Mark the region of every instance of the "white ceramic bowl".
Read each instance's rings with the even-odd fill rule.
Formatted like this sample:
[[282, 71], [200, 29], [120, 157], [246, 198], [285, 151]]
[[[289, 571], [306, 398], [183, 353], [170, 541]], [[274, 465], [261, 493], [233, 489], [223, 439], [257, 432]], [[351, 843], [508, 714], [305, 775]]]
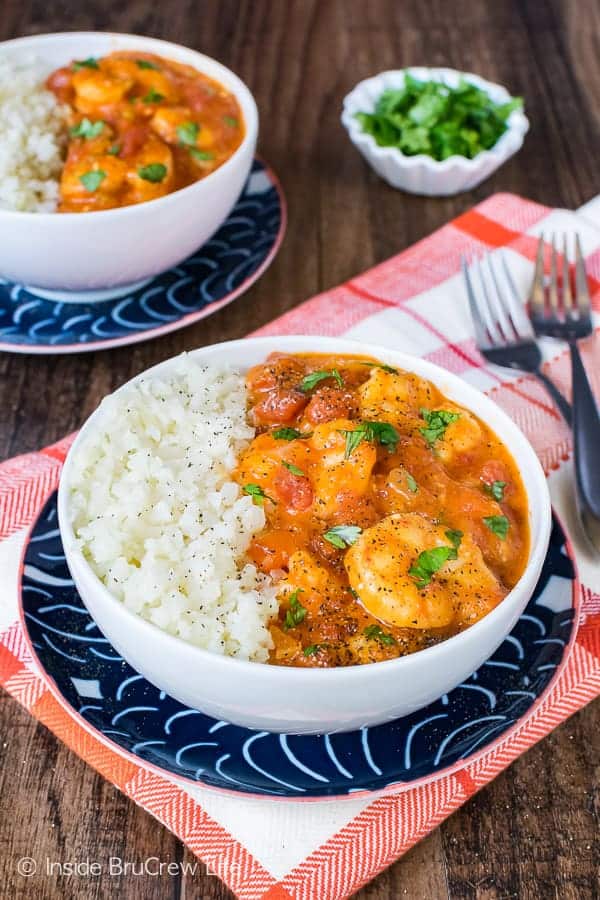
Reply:
[[[112, 210], [78, 213], [35, 213], [0, 210], [0, 232], [2, 236], [0, 255], [0, 276], [36, 288], [81, 292], [129, 285], [151, 277], [183, 260], [207, 240], [223, 222], [238, 199], [251, 167], [258, 133], [258, 112], [250, 91], [233, 72], [209, 57], [179, 45], [141, 36], [95, 32], [69, 32], [22, 38], [0, 44], [0, 54], [19, 61], [34, 56], [48, 73], [73, 59], [105, 55], [116, 50], [132, 49], [157, 54], [191, 66], [220, 82], [234, 94], [241, 108], [245, 125], [245, 136], [239, 148], [218, 170], [194, 184], [156, 200]], [[102, 299], [105, 294], [96, 294], [78, 299]]]
[[[192, 357], [207, 364], [229, 362], [244, 370], [264, 360], [271, 351], [367, 354], [431, 380], [452, 400], [467, 407], [488, 424], [509, 449], [520, 468], [528, 496], [531, 549], [526, 569], [518, 584], [494, 610], [470, 628], [440, 644], [399, 659], [346, 668], [329, 669], [278, 667], [216, 655], [168, 634], [132, 612], [108, 592], [76, 546], [69, 515], [69, 483], [73, 462], [84, 439], [100, 425], [104, 413], [100, 406], [87, 421], [69, 452], [61, 477], [58, 501], [59, 522], [68, 566], [85, 605], [108, 640], [129, 663], [155, 685], [183, 703], [222, 720], [257, 729], [297, 733], [342, 731], [384, 722], [423, 707], [460, 683], [489, 657], [509, 633], [532, 595], [547, 551], [551, 521], [549, 494], [542, 468], [528, 441], [503, 411], [488, 398], [452, 374], [428, 362], [403, 353], [341, 339], [297, 336], [246, 339], [193, 350]], [[167, 360], [143, 374], [164, 374], [176, 360]]]
[[504, 87], [485, 80], [476, 75], [445, 68], [412, 67], [407, 69], [386, 71], [360, 82], [344, 99], [341, 119], [353, 143], [376, 172], [392, 186], [414, 194], [437, 196], [451, 195], [472, 189], [489, 176], [521, 147], [530, 123], [521, 110], [514, 110], [507, 121], [507, 130], [490, 150], [483, 151], [472, 159], [456, 155], [440, 162], [424, 154], [406, 156], [397, 148], [379, 146], [371, 135], [365, 133], [355, 116], [356, 112], [373, 112], [377, 101], [385, 89], [403, 87], [406, 72], [420, 81], [438, 81], [455, 88], [462, 77], [484, 91], [497, 103], [504, 103], [512, 98]]

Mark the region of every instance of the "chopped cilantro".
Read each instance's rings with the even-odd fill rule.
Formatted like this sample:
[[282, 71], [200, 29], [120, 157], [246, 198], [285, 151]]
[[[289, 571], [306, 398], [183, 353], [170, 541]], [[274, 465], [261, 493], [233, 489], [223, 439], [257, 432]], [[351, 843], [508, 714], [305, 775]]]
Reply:
[[167, 169], [165, 165], [161, 163], [152, 163], [138, 168], [137, 172], [140, 178], [152, 183], [159, 183], [164, 179], [167, 173]]
[[359, 526], [351, 525], [339, 525], [331, 527], [322, 537], [335, 547], [339, 549], [344, 549], [354, 544], [362, 532], [362, 530]]
[[395, 147], [403, 154], [409, 156], [424, 154], [440, 161], [455, 155], [471, 158], [494, 146], [507, 129], [507, 121], [513, 110], [522, 108], [522, 98], [511, 98], [508, 102], [497, 103], [484, 91], [463, 78], [454, 89], [438, 81], [421, 81], [406, 73], [403, 87], [385, 90], [378, 99], [373, 112], [357, 112], [356, 117], [363, 131], [372, 136], [378, 145]]
[[200, 129], [199, 124], [189, 121], [178, 126], [176, 130], [179, 141], [180, 144], [186, 146], [195, 146]]
[[291, 427], [280, 427], [271, 432], [271, 436], [276, 439], [289, 441], [297, 439], [301, 439], [310, 437], [312, 433], [305, 433]]
[[72, 65], [72, 67], [75, 71], [79, 70], [83, 68], [98, 69], [99, 67], [97, 59], [90, 56], [89, 58], [81, 60], [75, 60]]
[[71, 136], [76, 137], [80, 137], [86, 139], [91, 139], [96, 137], [103, 131], [105, 123], [101, 120], [93, 122], [87, 118], [83, 118], [79, 123], [71, 128], [70, 131]]
[[137, 59], [136, 63], [139, 68], [143, 70], [151, 70], [160, 71], [160, 67], [154, 63], [150, 61], [143, 59]]
[[375, 442], [388, 447], [391, 453], [396, 449], [399, 439], [399, 435], [395, 428], [389, 423], [372, 421], [366, 421], [359, 424], [356, 429], [350, 430], [341, 430], [340, 433], [345, 436], [346, 441], [345, 452], [345, 458], [348, 459], [352, 453], [360, 444], [364, 440]]
[[460, 418], [460, 414], [451, 412], [444, 410], [428, 410], [423, 407], [420, 411], [422, 417], [426, 423], [426, 427], [418, 429], [431, 449], [437, 440], [444, 436], [447, 426]]
[[335, 380], [339, 387], [343, 387], [344, 383], [342, 377], [337, 369], [335, 368], [331, 370], [319, 370], [310, 373], [303, 378], [298, 388], [303, 392], [307, 393], [313, 389], [322, 381], [332, 378]]
[[418, 589], [420, 590], [427, 586], [431, 581], [434, 574], [441, 569], [444, 564], [450, 559], [456, 559], [458, 554], [458, 549], [463, 535], [461, 531], [454, 531], [450, 530], [446, 532], [446, 536], [450, 542], [451, 546], [438, 546], [420, 553], [416, 561], [409, 569], [409, 574], [416, 580]]
[[386, 364], [375, 362], [361, 362], [361, 365], [367, 366], [371, 368], [378, 368], [389, 374], [398, 374], [398, 369]]
[[92, 170], [86, 172], [79, 177], [80, 182], [82, 183], [86, 191], [91, 192], [95, 192], [106, 177], [106, 173], [100, 169]]
[[305, 473], [298, 467], [293, 464], [286, 461], [282, 461], [282, 465], [292, 474], [299, 477], [305, 477]]
[[509, 528], [509, 521], [507, 517], [503, 515], [499, 515], [497, 516], [493, 516], [483, 517], [484, 524], [501, 540], [505, 540], [507, 536]]
[[214, 153], [198, 149], [195, 147], [190, 147], [189, 151], [193, 158], [201, 162], [205, 161], [209, 161], [214, 159]]
[[263, 489], [258, 485], [254, 483], [249, 483], [243, 486], [243, 491], [252, 497], [255, 504], [261, 506], [264, 504], [265, 499], [270, 500], [274, 505], [276, 501], [265, 493]]
[[407, 487], [411, 493], [417, 493], [419, 489], [416, 481], [410, 473], [406, 473], [406, 479]]
[[165, 99], [163, 95], [158, 92], [153, 88], [151, 88], [146, 95], [142, 97], [142, 102], [146, 104], [157, 103]]
[[121, 148], [119, 144], [115, 143], [108, 149], [107, 153], [110, 155], [117, 155], [121, 152], [120, 151]]
[[230, 127], [235, 128], [239, 127], [239, 122], [237, 118], [231, 116], [225, 115], [227, 116], [223, 116], [223, 122]]
[[499, 481], [495, 481], [491, 484], [485, 483], [484, 488], [485, 492], [498, 502], [502, 502], [504, 498], [504, 490], [508, 482]]
[[298, 596], [302, 589], [298, 588], [289, 597], [289, 607], [286, 612], [284, 623], [284, 628], [288, 630], [297, 626], [303, 621], [308, 611], [299, 603]]
[[313, 644], [306, 647], [303, 652], [306, 657], [309, 657], [317, 654], [320, 650], [325, 649], [326, 645], [322, 644]]
[[395, 638], [390, 634], [383, 631], [379, 625], [375, 624], [372, 624], [364, 628], [363, 635], [369, 639], [376, 639], [381, 643], [387, 645], [394, 645], [397, 643]]

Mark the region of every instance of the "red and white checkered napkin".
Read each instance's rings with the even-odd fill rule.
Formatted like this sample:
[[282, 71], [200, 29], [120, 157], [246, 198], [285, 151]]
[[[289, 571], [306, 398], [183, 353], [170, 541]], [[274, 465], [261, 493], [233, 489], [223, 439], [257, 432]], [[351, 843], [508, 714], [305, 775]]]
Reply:
[[[475, 350], [459, 269], [460, 257], [505, 246], [510, 269], [524, 293], [531, 279], [537, 234], [577, 229], [581, 235], [592, 284], [597, 324], [600, 320], [600, 229], [600, 208], [588, 207], [585, 217], [559, 210], [552, 210], [512, 195], [495, 195], [403, 253], [343, 285], [311, 299], [262, 330], [262, 334], [306, 333], [347, 336], [420, 354], [454, 372], [491, 395], [528, 435], [548, 475], [554, 504], [570, 532], [584, 593], [578, 633], [570, 656], [549, 693], [518, 730], [461, 770], [431, 783], [376, 798], [302, 802], [249, 799], [219, 794], [149, 771], [84, 729], [52, 694], [28, 653], [16, 612], [21, 555], [28, 529], [49, 491], [55, 488], [69, 439], [44, 450], [5, 462], [0, 469], [0, 680], [7, 690], [85, 760], [179, 836], [241, 898], [294, 898], [335, 900], [346, 897], [409, 849], [517, 757], [600, 692], [600, 575], [586, 551], [571, 504], [570, 434], [535, 379], [489, 369]], [[567, 355], [545, 346], [548, 369], [558, 384], [568, 390]], [[588, 366], [600, 391], [600, 366]]]

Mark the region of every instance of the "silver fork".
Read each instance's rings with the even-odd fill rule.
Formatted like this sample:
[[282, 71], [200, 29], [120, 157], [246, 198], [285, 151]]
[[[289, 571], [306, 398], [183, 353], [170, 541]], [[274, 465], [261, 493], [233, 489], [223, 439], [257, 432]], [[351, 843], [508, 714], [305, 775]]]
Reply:
[[474, 326], [476, 343], [481, 354], [490, 362], [496, 365], [524, 371], [534, 375], [542, 382], [567, 422], [571, 425], [571, 406], [541, 368], [542, 354], [535, 340], [534, 332], [507, 265], [505, 257], [501, 255], [502, 277], [498, 272], [491, 255], [487, 254], [483, 260], [477, 259], [472, 266], [479, 282], [479, 291], [475, 291], [475, 279], [471, 277], [466, 259], [462, 258], [461, 262], [471, 314]]
[[568, 343], [571, 357], [574, 455], [579, 510], [585, 530], [592, 544], [600, 551], [600, 414], [576, 342], [591, 334], [593, 329], [588, 284], [579, 235], [575, 234], [574, 291], [571, 284], [567, 237], [563, 236], [562, 285], [559, 287], [558, 260], [555, 238], [551, 240], [550, 275], [546, 291], [544, 281], [544, 265], [545, 245], [543, 235], [539, 241], [534, 278], [530, 294], [530, 317], [536, 334], [560, 339]]

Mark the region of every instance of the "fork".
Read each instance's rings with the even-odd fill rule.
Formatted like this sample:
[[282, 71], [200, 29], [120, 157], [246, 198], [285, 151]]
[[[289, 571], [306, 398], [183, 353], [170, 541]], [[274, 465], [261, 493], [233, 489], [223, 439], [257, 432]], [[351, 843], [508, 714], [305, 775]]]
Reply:
[[547, 292], [544, 285], [544, 265], [545, 243], [542, 235], [539, 242], [534, 277], [529, 300], [530, 317], [536, 335], [560, 339], [568, 342], [571, 359], [574, 453], [577, 491], [580, 515], [590, 542], [600, 551], [600, 414], [577, 345], [579, 339], [589, 336], [593, 329], [590, 308], [589, 290], [579, 235], [575, 234], [574, 292], [571, 285], [567, 238], [566, 233], [563, 237], [562, 270], [562, 287], [559, 286], [557, 249], [554, 235], [551, 240], [550, 271]]
[[499, 276], [491, 255], [484, 256], [486, 275], [483, 262], [478, 259], [473, 264], [482, 290], [476, 294], [465, 256], [461, 261], [471, 315], [474, 326], [476, 343], [479, 351], [488, 361], [496, 365], [520, 370], [532, 374], [542, 382], [566, 421], [570, 426], [572, 415], [571, 406], [541, 368], [542, 354], [536, 342], [533, 329], [520, 298], [503, 253], [501, 257], [503, 280]]

